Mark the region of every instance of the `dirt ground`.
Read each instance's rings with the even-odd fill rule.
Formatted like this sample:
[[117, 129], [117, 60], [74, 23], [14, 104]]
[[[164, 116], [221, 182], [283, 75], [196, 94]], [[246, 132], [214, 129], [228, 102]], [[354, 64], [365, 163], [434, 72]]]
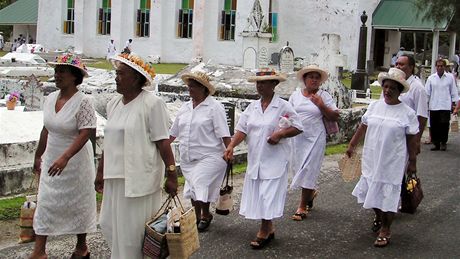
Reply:
[[16, 244], [19, 238], [19, 219], [14, 220], [0, 221], [0, 234], [1, 232], [0, 239], [0, 249]]

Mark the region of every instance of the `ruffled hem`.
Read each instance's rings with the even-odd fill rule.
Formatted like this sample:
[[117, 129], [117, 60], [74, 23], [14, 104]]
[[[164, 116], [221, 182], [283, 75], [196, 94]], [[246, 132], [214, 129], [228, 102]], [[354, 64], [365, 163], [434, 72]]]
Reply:
[[371, 209], [376, 208], [381, 210], [385, 212], [397, 212], [399, 202], [400, 198], [401, 188], [401, 184], [392, 184], [380, 182], [373, 182], [368, 178], [361, 176], [360, 180], [356, 185], [352, 193], [353, 196], [357, 197], [358, 203], [363, 203], [363, 207], [367, 209]]

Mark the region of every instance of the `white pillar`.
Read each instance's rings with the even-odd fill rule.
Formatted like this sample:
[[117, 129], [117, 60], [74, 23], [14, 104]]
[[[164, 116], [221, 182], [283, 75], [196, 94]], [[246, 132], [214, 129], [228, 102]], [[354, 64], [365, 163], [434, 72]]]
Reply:
[[74, 12], [74, 38], [73, 36], [74, 42], [74, 51], [77, 53], [83, 53], [84, 48], [85, 36], [84, 23], [85, 25], [84, 12], [85, 1], [75, 1]]
[[431, 73], [432, 75], [435, 71], [435, 65], [436, 61], [438, 58], [439, 39], [439, 31], [435, 30], [434, 32], [433, 30], [433, 34], [432, 51], [431, 69]]
[[193, 41], [193, 57], [195, 58], [199, 57], [203, 57], [204, 36], [205, 20], [205, 15], [206, 7], [205, 9], [206, 1], [204, 0], [195, 0], [193, 14], [193, 33], [192, 37]]
[[453, 60], [453, 58], [455, 54], [456, 38], [456, 32], [450, 32], [450, 37], [449, 54], [449, 59], [452, 60]]

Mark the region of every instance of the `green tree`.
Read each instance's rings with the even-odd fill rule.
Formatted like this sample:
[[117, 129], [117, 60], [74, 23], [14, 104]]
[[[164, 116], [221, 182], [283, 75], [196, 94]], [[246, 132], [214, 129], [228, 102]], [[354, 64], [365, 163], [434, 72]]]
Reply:
[[423, 19], [432, 19], [437, 25], [443, 21], [447, 18], [453, 17], [450, 23], [450, 30], [455, 31], [458, 35], [460, 32], [460, 0], [414, 0], [419, 12], [424, 13]]
[[16, 1], [17, 0], [0, 0], [0, 9], [2, 9], [7, 6]]

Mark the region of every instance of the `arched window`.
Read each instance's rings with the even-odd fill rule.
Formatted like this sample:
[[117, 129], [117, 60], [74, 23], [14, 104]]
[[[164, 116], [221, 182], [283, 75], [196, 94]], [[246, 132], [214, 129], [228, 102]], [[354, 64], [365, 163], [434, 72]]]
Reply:
[[139, 9], [137, 9], [136, 30], [136, 36], [141, 37], [149, 37], [150, 22], [150, 18], [151, 0], [140, 0], [140, 4]]
[[108, 35], [110, 34], [111, 14], [111, 0], [100, 0], [99, 2], [98, 15], [98, 25], [97, 30], [98, 28], [98, 34], [104, 35]]
[[179, 10], [178, 22], [177, 35], [180, 38], [192, 38], [193, 24], [193, 16], [194, 0], [182, 0], [181, 7]]
[[67, 5], [66, 20], [64, 20], [63, 32], [66, 34], [74, 34], [74, 16], [75, 0], [67, 0]]
[[236, 16], [237, 4], [237, 0], [223, 0], [224, 2], [224, 7], [221, 13], [220, 34], [220, 39], [223, 40], [234, 40], [235, 38], [235, 24]]
[[269, 29], [272, 35], [270, 42], [277, 42], [278, 40], [278, 1], [276, 0], [270, 0], [269, 11]]

